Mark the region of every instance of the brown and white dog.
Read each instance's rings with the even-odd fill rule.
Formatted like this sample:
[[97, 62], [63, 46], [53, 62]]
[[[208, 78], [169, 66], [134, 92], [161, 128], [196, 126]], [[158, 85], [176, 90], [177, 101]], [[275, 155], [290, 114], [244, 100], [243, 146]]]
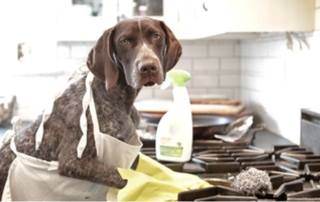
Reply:
[[[159, 85], [164, 81], [166, 72], [173, 68], [182, 54], [182, 47], [170, 29], [166, 26], [164, 22], [145, 17], [146, 18], [136, 18], [122, 21], [113, 27], [105, 31], [92, 49], [88, 56], [87, 65], [95, 77], [92, 84], [92, 91], [101, 132], [112, 136], [126, 143], [134, 133], [139, 123], [140, 117], [133, 104], [139, 92], [143, 86]], [[89, 181], [117, 188], [122, 188], [128, 183], [120, 175], [116, 167], [112, 165], [108, 165], [98, 160], [93, 135], [93, 124], [88, 108], [87, 113], [88, 125], [87, 146], [80, 160], [77, 156], [77, 146], [82, 135], [79, 123], [80, 116], [82, 112], [82, 101], [85, 91], [85, 76], [68, 87], [59, 99], [55, 101], [51, 115], [44, 125], [44, 134], [39, 150], [35, 150], [35, 135], [41, 121], [41, 115], [29, 126], [18, 134], [14, 140], [18, 151], [37, 158], [48, 161], [59, 161], [58, 171], [60, 175]], [[11, 163], [16, 157], [10, 148], [10, 144], [6, 143], [0, 151], [0, 197], [1, 197]], [[122, 155], [118, 153], [111, 155]]]

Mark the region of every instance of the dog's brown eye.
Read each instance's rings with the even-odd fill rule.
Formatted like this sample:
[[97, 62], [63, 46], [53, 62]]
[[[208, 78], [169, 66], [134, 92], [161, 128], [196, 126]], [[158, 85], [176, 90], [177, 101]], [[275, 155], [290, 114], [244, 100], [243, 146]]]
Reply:
[[155, 40], [159, 40], [161, 37], [161, 35], [157, 34], [155, 34], [154, 37]]
[[120, 41], [121, 44], [126, 45], [130, 42], [126, 39], [124, 39]]

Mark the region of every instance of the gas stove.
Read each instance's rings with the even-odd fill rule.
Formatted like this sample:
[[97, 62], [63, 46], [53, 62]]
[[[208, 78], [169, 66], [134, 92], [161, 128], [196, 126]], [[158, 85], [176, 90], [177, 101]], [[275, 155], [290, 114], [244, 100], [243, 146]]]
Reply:
[[[193, 151], [192, 158], [189, 162], [183, 163], [177, 163], [158, 161], [175, 171], [194, 174], [216, 186], [196, 190], [192, 190], [179, 193], [178, 198], [179, 201], [260, 201], [264, 200], [283, 201], [320, 201], [320, 156], [316, 155], [312, 152], [304, 148], [297, 145], [277, 145], [273, 146], [271, 151], [267, 151], [251, 145], [255, 135], [255, 129], [251, 129], [238, 141], [231, 143], [222, 142], [217, 140], [195, 140], [193, 146]], [[253, 167], [267, 172], [270, 178], [273, 187], [272, 191], [265, 192], [247, 196], [239, 192], [235, 189], [231, 185], [235, 177], [243, 170], [250, 168]], [[141, 152], [156, 160], [155, 152], [155, 148], [149, 145], [149, 147], [143, 147]]]

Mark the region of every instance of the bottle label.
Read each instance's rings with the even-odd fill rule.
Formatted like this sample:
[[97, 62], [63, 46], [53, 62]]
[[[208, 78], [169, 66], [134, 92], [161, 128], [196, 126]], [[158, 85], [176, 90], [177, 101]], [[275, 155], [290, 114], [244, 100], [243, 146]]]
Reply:
[[183, 147], [177, 146], [160, 146], [160, 153], [162, 156], [177, 157], [181, 157], [183, 152]]

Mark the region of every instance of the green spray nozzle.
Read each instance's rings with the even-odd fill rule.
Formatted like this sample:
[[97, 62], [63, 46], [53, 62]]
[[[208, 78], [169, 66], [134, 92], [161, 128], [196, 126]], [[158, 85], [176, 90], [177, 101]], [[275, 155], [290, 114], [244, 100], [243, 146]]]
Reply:
[[191, 74], [184, 70], [174, 69], [167, 72], [167, 77], [163, 84], [162, 83], [161, 89], [165, 89], [169, 86], [172, 81], [173, 83], [173, 85], [177, 87], [185, 87], [185, 82], [191, 79]]
[[191, 79], [191, 74], [188, 72], [184, 70], [172, 70], [168, 72], [168, 76], [172, 79], [174, 86], [180, 87], [184, 87], [185, 86], [185, 82]]

